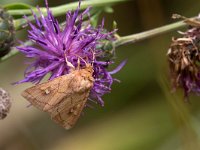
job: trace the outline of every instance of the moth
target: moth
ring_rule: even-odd
[[[22,96],[26,99],[34,106],[41,110],[49,113],[52,119],[53,120],[57,123],[64,127],[64,128],[69,129],[74,126],[80,116],[82,111],[85,106],[91,89],[92,89],[94,80],[93,75],[92,77],[93,72],[93,68],[91,64],[87,63],[85,67],[85,68],[72,69],[69,74],[64,75],[56,78],[52,80],[39,84],[27,89],[23,92],[22,91]]]

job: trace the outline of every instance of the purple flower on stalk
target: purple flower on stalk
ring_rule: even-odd
[[[96,28],[92,27],[89,17],[90,8],[88,8],[83,12],[79,14],[80,6],[80,2],[78,8],[74,12],[68,11],[66,14],[66,24],[62,28],[52,14],[53,13],[49,10],[47,1],[46,0],[47,14],[46,18],[42,13],[38,7],[40,18],[39,18],[33,13],[35,20],[35,25],[28,21],[30,28],[28,32],[28,38],[34,42],[36,46],[24,46],[18,47],[19,51],[26,55],[26,57],[35,59],[25,71],[25,78],[17,83],[31,82],[36,83],[40,83],[43,78],[49,73],[51,74],[49,81],[59,76],[69,73],[70,67],[66,63],[66,59],[73,65],[77,67],[77,62],[80,57],[93,65],[93,69],[94,71],[93,76],[95,80],[94,85],[90,93],[89,99],[93,100],[94,98],[103,107],[104,103],[101,97],[105,94],[111,92],[111,86],[114,80],[111,75],[117,72],[124,66],[125,62],[122,62],[114,71],[108,72],[107,69],[110,64],[115,63],[111,60],[104,61],[104,53],[103,49],[99,48],[99,45],[103,45],[103,41],[108,41],[113,42],[115,39],[113,35],[115,31],[111,32],[108,32],[103,28],[104,24],[104,20],[99,27]],[[85,63],[82,59],[79,66],[84,67]],[[88,21],[83,21],[83,17],[88,16]]]

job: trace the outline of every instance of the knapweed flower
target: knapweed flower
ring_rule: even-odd
[[[200,93],[200,23],[197,18],[196,20],[186,20],[186,24],[187,22],[189,24],[189,28],[186,32],[182,33],[183,37],[179,38],[173,38],[172,43],[168,51],[168,57],[170,68],[171,75],[173,86],[175,89],[179,87],[183,89],[186,97],[187,97],[189,93]],[[199,25],[196,24],[199,22]]]
[[[41,17],[37,17],[34,12],[33,15],[35,18],[35,25],[28,20],[28,24],[30,28],[28,31],[28,38],[34,42],[36,46],[22,46],[18,47],[19,51],[26,55],[26,57],[35,59],[26,70],[24,79],[18,82],[19,83],[27,82],[40,83],[43,78],[49,73],[51,74],[49,81],[55,78],[69,73],[70,68],[71,67],[67,65],[66,60],[70,62],[73,66],[78,67],[78,58],[80,61],[80,66],[83,67],[85,66],[85,62],[83,60],[92,64],[94,72],[93,76],[95,80],[94,85],[90,93],[89,99],[97,101],[100,105],[104,105],[102,98],[103,95],[111,91],[111,86],[114,80],[111,75],[116,72],[120,70],[123,66],[124,62],[120,65],[114,70],[110,72],[107,69],[110,64],[115,63],[110,59],[104,60],[104,53],[105,51],[101,48],[105,41],[113,42],[115,40],[114,35],[115,31],[111,32],[107,32],[104,28],[104,21],[102,21],[102,24],[96,28],[91,25],[89,12],[91,8],[88,8],[80,14],[80,2],[78,8],[74,11],[68,11],[66,14],[66,22],[64,26],[60,26],[58,22],[51,13],[46,0],[47,12],[46,18],[42,13],[38,7],[38,10]],[[82,21],[85,17],[89,19],[86,21]]]

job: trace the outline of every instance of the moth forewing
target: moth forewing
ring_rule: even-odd
[[[57,112],[55,111],[51,113],[51,116],[53,120],[62,126],[66,129],[69,129],[74,126],[74,125],[77,121],[80,116],[83,109],[84,108],[87,101],[87,100],[89,93],[88,91],[88,93],[84,93],[81,98],[82,98],[81,100],[72,104],[68,106],[65,105],[66,101],[68,101],[69,100],[64,100],[62,105],[63,106],[59,106],[55,109],[59,110]]]
[[[70,128],[75,124],[79,117],[84,107],[89,95],[90,91],[93,86],[93,84],[94,80],[92,76],[93,72],[93,67],[89,64],[87,64],[85,69],[78,69],[70,72],[69,74],[61,76],[50,81],[44,82],[46,83],[39,84],[27,89],[22,93],[22,96],[28,100],[31,104],[40,109],[49,113],[54,121],[66,128]]]
[[[77,106],[83,101],[86,99],[86,101],[89,95],[90,89],[87,89],[89,90],[85,90],[84,92],[74,92],[72,95],[65,97],[64,98],[62,101],[53,107],[53,108],[50,113],[51,113],[51,116],[52,118],[61,112],[65,110],[69,110],[69,112]]]
[[[92,71],[89,69],[91,68],[84,68],[86,69],[77,70],[72,73],[75,74],[75,78],[74,78],[69,87],[73,92],[69,97],[65,97],[63,101],[61,101],[58,105],[53,108],[55,109],[51,112],[51,116],[53,120],[67,129],[71,128],[77,121],[84,107],[89,95],[90,91],[93,86],[93,82],[94,80],[92,76]]]
[[[74,74],[71,73],[71,74],[64,75],[60,77],[59,76],[59,80],[53,79],[57,81],[52,84],[57,84],[58,84],[55,94],[56,95],[52,95],[51,100],[50,98],[48,102],[43,109],[45,111],[51,112],[54,107],[59,103],[66,97],[70,97],[73,93],[73,92],[74,91],[70,90],[72,82],[71,81],[75,78]],[[53,83],[49,83],[51,84]],[[56,83],[57,82],[59,83]],[[50,91],[51,93],[51,90]]]
[[[49,110],[67,95],[69,94],[67,93],[58,93],[58,91],[60,87],[61,82],[65,82],[66,84],[64,85],[68,85],[69,79],[71,79],[71,76],[69,75],[66,75],[56,78],[53,80],[45,82],[46,83],[39,84],[27,89],[23,92],[22,91],[22,96],[28,100],[31,104],[40,109],[44,111],[48,111]],[[67,87],[64,88],[67,89]]]

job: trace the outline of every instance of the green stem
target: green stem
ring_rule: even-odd
[[[111,5],[122,2],[129,1],[131,0],[89,0],[87,1],[82,1],[81,4],[81,9],[84,9],[88,7],[89,6],[95,7],[99,7]],[[65,4],[58,6],[49,8],[52,10],[54,16],[57,16],[65,14],[67,10],[69,10],[76,9],[78,5],[78,2],[72,2],[74,3]],[[29,10],[31,9],[16,9],[14,10],[8,10],[8,13],[14,16],[15,15],[30,15],[33,13]],[[46,8],[40,8],[42,12],[42,13],[46,13]],[[37,11],[37,8],[32,8],[32,9],[34,12]]]
[[[117,3],[128,1],[131,1],[129,0],[103,0],[99,1],[95,0],[88,0],[90,1],[85,1],[81,2],[80,10],[81,9],[85,9],[89,6],[96,7],[103,7],[116,4]],[[71,3],[58,6],[50,8],[52,12],[55,17],[65,14],[68,10],[76,9],[78,6],[78,2],[73,2],[75,3]],[[14,10],[8,10],[8,12],[9,14],[14,16],[17,15],[30,15],[32,16],[28,16],[28,19],[33,22],[34,18],[32,15],[32,11],[29,9],[16,9]],[[23,25],[25,25],[27,22],[27,20],[23,18],[15,20],[14,21],[14,25],[16,30],[18,30],[22,29]],[[47,14],[47,9],[43,7],[44,8],[40,8],[41,11],[44,15],[45,17]],[[39,15],[37,8],[32,8],[36,15]]]
[[[143,32],[130,35],[122,37],[119,37],[117,41],[115,42],[115,46],[117,47],[125,44],[138,42],[139,41],[150,38],[154,36],[159,35],[164,33],[169,32],[178,28],[184,27],[186,25],[183,21],[179,21],[179,22],[174,23],[160,27],[150,30]]]
[[[14,21],[15,30],[19,30],[24,28],[22,27],[27,24],[27,20],[28,19],[29,21],[33,21],[36,19],[32,16],[28,16],[27,18],[27,19],[19,19],[14,20]],[[90,11],[91,21],[94,16],[95,15],[99,14],[103,9],[104,8],[97,8]],[[87,18],[87,17],[85,14],[83,17],[83,20]],[[64,22],[59,25],[63,26],[66,22]]]

